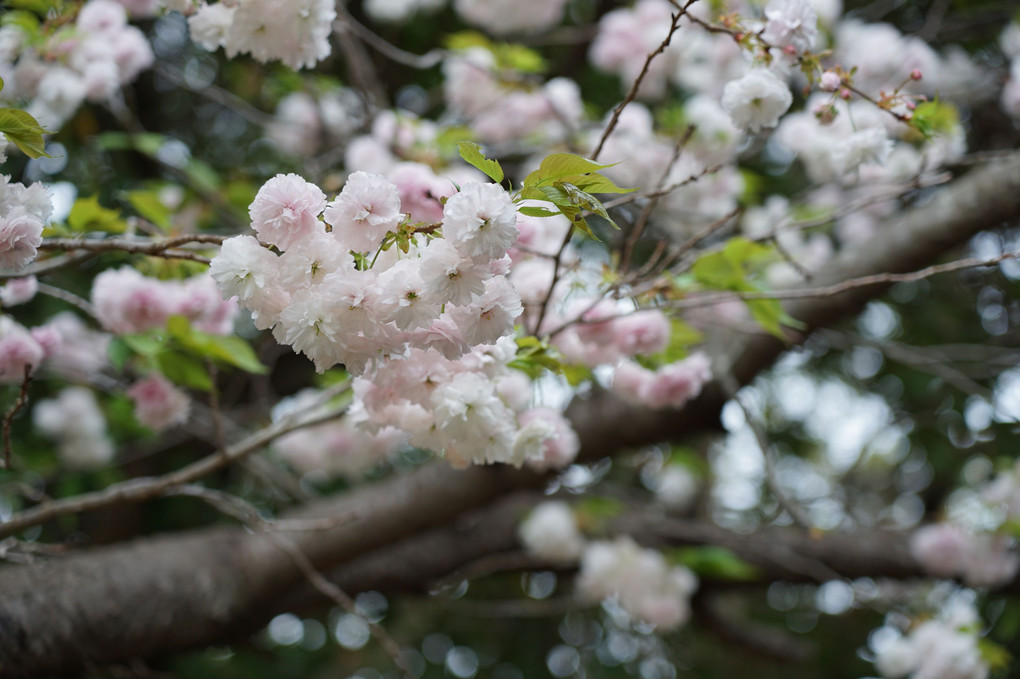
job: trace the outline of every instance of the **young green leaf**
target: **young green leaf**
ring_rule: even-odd
[[[500,165],[497,161],[486,158],[482,152],[481,146],[475,143],[467,141],[461,141],[458,145],[460,155],[464,160],[484,173],[497,183],[501,183],[504,178],[504,173]]]
[[[0,108],[0,131],[20,150],[31,158],[50,157],[45,151],[45,141],[42,135],[48,132],[30,114],[19,109],[9,108]]]
[[[95,231],[101,231],[113,233],[123,233],[127,228],[126,222],[122,219],[119,210],[106,208],[100,205],[97,196],[93,195],[86,198],[78,198],[73,205],[67,219],[68,226],[76,232]]]
[[[536,187],[553,182],[558,179],[580,174],[589,174],[612,166],[612,164],[603,164],[592,161],[575,154],[557,153],[548,156],[542,161],[539,168],[528,175],[524,181],[524,187]]]

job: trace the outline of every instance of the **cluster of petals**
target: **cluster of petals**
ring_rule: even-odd
[[[755,132],[778,125],[779,119],[792,105],[792,95],[786,82],[768,68],[753,68],[739,79],[729,82],[724,88],[721,104],[736,126]]]
[[[794,53],[801,54],[814,49],[818,34],[818,15],[808,0],[773,0],[765,8],[766,23],[761,36],[769,45],[782,49],[792,49]]]
[[[327,479],[337,476],[357,476],[406,447],[407,434],[394,427],[380,427],[373,429],[359,426],[359,417],[350,413],[317,425],[301,428],[279,437],[273,444],[274,450],[283,460],[300,474],[321,479]],[[276,423],[288,416],[299,414],[305,417],[314,417],[321,409],[319,394],[316,390],[306,389],[279,402],[273,409],[272,418]]]
[[[908,676],[913,679],[986,679],[990,672],[990,668],[981,651],[979,631],[982,623],[971,606],[960,606],[946,615],[921,622],[912,628],[909,633],[895,638],[878,649],[875,659],[876,667],[885,679],[898,679]]]
[[[32,300],[38,292],[38,281],[35,276],[29,275],[24,277],[11,279],[0,288],[0,304],[6,307],[14,306],[26,303]]]
[[[222,299],[214,281],[206,273],[184,280],[162,280],[145,276],[132,267],[126,266],[117,269],[109,269],[99,274],[93,281],[91,299],[97,318],[105,330],[117,334],[139,333],[164,326],[168,318],[177,315],[185,316],[195,328],[204,332],[223,335],[231,333],[238,309],[235,301]]]
[[[31,44],[17,24],[12,23],[0,29],[0,43],[17,47],[6,54],[0,54],[0,67],[5,85],[2,97],[9,100],[30,99],[27,111],[49,129],[55,130],[71,117],[83,101],[104,102],[115,96],[120,87],[131,82],[154,62],[153,52],[143,33],[127,23],[127,12],[122,4],[113,0],[90,0],[81,7],[72,30],[53,32],[42,45]]]
[[[259,237],[239,236],[226,241],[209,269],[225,298],[235,297],[252,315],[257,327],[272,330],[278,341],[311,358],[320,372],[340,363],[354,376],[356,424],[376,433],[390,427],[405,433],[412,445],[441,452],[454,464],[502,462],[562,467],[576,455],[576,436],[556,411],[531,414],[518,420],[528,401],[508,365],[517,352],[511,335],[524,307],[507,275],[510,262],[507,252],[517,238],[517,211],[507,192],[496,184],[467,183],[444,203],[440,224],[443,236],[412,235],[405,253],[398,247],[381,248],[386,236],[409,224],[397,186],[382,176],[360,171],[353,173],[339,195],[329,202],[318,188],[295,175],[279,175],[263,185],[251,207],[252,225]]]
[[[283,251],[279,256],[248,235],[227,240],[209,270],[226,298],[234,296],[252,313],[258,328],[272,328],[278,340],[307,355],[321,371],[341,362],[353,373],[363,373],[369,362],[387,355],[400,355],[407,347],[432,347],[455,359],[477,344],[490,344],[513,331],[514,321],[521,312],[521,303],[505,276],[505,251],[516,237],[516,211],[506,191],[495,185],[470,183],[446,202],[442,225],[445,239],[416,236],[405,254],[395,247],[379,252],[385,234],[395,231],[405,220],[397,187],[381,176],[359,171],[353,173],[339,195],[328,204],[320,189],[294,175],[279,175],[263,185],[251,207],[252,225],[261,240]],[[370,266],[355,266],[354,252],[373,262]]]
[[[935,523],[918,528],[910,537],[910,550],[912,555],[930,575],[942,578],[960,578],[969,586],[996,587],[1012,581],[1020,568],[1020,556],[1013,550],[1009,540],[1004,536],[984,532],[976,533],[951,523]]]
[[[663,465],[658,471],[648,477],[645,482],[654,493],[656,502],[672,510],[680,512],[686,511],[692,507],[697,498],[701,488],[701,483],[698,478],[685,464],[673,463]]]
[[[442,8],[446,5],[446,0],[365,0],[364,9],[368,16],[375,21],[386,23],[403,23],[416,15],[435,12]]]
[[[325,145],[339,144],[353,135],[365,121],[364,103],[352,88],[334,88],[315,96],[303,91],[293,92],[283,97],[277,105],[273,120],[266,127],[267,137],[282,152],[299,157],[312,155]]]
[[[1005,56],[1009,61],[1009,74],[1000,97],[1000,103],[1003,110],[1013,118],[1020,119],[1020,22],[1012,21],[1003,31],[999,38],[999,43]]]
[[[192,40],[211,52],[222,46],[230,59],[240,54],[248,54],[262,63],[277,59],[295,70],[314,67],[317,62],[329,56],[331,52],[329,40],[336,15],[333,0],[290,0],[284,3],[273,0],[245,0],[238,2],[201,3],[188,20]]]
[[[11,183],[8,175],[0,175],[0,270],[19,271],[35,259],[42,241],[42,230],[52,211],[52,204],[42,184],[33,184],[27,187],[20,183]]]
[[[550,29],[559,23],[562,19],[568,0],[454,0],[454,8],[461,18],[473,25],[480,27],[493,34],[501,35],[519,33],[534,33]]]
[[[523,546],[529,554],[551,562],[568,564],[574,562],[580,557],[585,545],[585,540],[578,527],[576,518],[568,503],[561,501],[546,501],[536,506],[518,528],[518,535]]]
[[[501,80],[495,57],[487,48],[473,47],[450,55],[443,63],[444,93],[449,112],[470,125],[481,141],[488,143],[503,143],[521,140],[537,142],[565,139],[569,133],[580,125],[583,114],[583,106],[578,85],[572,80],[560,77],[551,79],[540,86],[523,86],[519,83],[506,83]]]
[[[44,344],[40,342],[36,334],[30,331],[7,315],[0,315],[0,382],[20,382],[25,378],[26,370],[30,373],[41,364],[46,355],[46,350]]]
[[[659,551],[639,547],[630,537],[620,537],[613,541],[590,542],[583,551],[577,585],[581,596],[593,603],[613,597],[622,609],[636,619],[655,626],[658,631],[669,631],[683,625],[690,617],[690,597],[698,587],[697,577],[684,566],[671,566]]]
[[[110,336],[104,333],[89,329],[73,312],[61,312],[50,319],[47,323],[30,329],[23,326],[8,315],[0,316],[0,383],[22,382],[27,369],[30,374],[44,364],[49,371],[58,376],[73,380],[83,380],[92,377],[108,365],[107,348]]]
[[[63,389],[56,398],[42,400],[35,404],[32,414],[33,423],[39,431],[56,441],[58,454],[62,462],[70,468],[84,470],[93,469],[103,466],[113,458],[114,447],[106,432],[106,421],[92,391],[86,387],[75,386]]]
[[[191,402],[189,397],[160,374],[154,373],[134,383],[126,392],[133,402],[135,416],[139,423],[158,432],[177,424],[182,424],[187,421],[190,411]]]
[[[516,354],[516,345],[508,336],[490,345],[479,345],[456,359],[447,358],[434,349],[412,349],[377,366],[369,376],[356,378],[354,384],[356,412],[367,428],[394,427],[407,433],[410,445],[442,452],[454,466],[500,462],[521,466],[526,463],[540,469],[564,467],[572,461],[579,448],[576,435],[559,412],[549,409],[529,409],[530,386],[520,373],[507,367]]]
[[[648,369],[633,361],[623,361],[617,367],[613,381],[613,390],[628,399],[654,409],[678,408],[699,394],[704,384],[712,379],[711,364],[707,356],[701,352],[697,352],[684,359],[661,367],[655,370]]]

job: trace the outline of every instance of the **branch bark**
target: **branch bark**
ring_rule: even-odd
[[[208,644],[243,624],[260,624],[302,579],[293,562],[265,541],[240,529],[207,528],[74,555],[62,560],[0,569],[0,675],[13,677],[72,671],[94,663],[107,663]],[[382,589],[425,582],[474,558],[505,547],[513,537],[512,523],[497,531],[495,520],[456,523],[514,490],[543,484],[541,476],[499,468],[474,468],[463,471],[433,465],[336,498],[315,503],[286,518],[310,518],[353,515],[360,519],[329,531],[300,534],[295,541],[317,569],[339,569],[339,584],[349,590]],[[872,274],[915,270],[976,233],[1020,216],[1020,153],[980,168],[936,193],[930,201],[889,222],[874,240],[839,256],[813,284],[824,285]],[[685,528],[671,524],[674,534],[655,533],[659,539],[708,541],[729,546],[740,554],[785,548],[786,561],[762,557],[758,563],[767,577],[818,579],[832,574],[906,577],[918,573],[895,538],[877,540],[876,535],[780,538],[778,533],[728,537],[716,527]],[[598,459],[625,448],[681,438],[716,423],[726,393],[715,383],[681,411],[650,412],[601,392],[573,404],[567,413],[580,435],[584,459]],[[885,288],[878,284],[822,299],[804,299],[786,304],[789,312],[812,330],[853,313]],[[745,384],[773,361],[787,345],[763,334],[733,337],[725,350],[737,379]],[[476,537],[464,541],[465,530]]]

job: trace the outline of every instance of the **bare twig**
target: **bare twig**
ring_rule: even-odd
[[[940,274],[975,268],[994,266],[1006,260],[1020,258],[1020,251],[1013,251],[990,258],[971,257],[906,273],[885,273],[849,279],[829,286],[765,292],[729,292],[706,295],[690,299],[678,300],[660,305],[669,308],[687,308],[708,306],[732,300],[797,299],[836,296],[854,289],[876,285],[885,285],[922,280]]]
[[[15,534],[27,528],[62,516],[90,511],[119,503],[138,502],[161,495],[169,488],[190,483],[248,455],[260,449],[279,437],[294,430],[328,421],[342,414],[347,409],[343,407],[320,414],[302,418],[299,413],[292,415],[255,433],[224,451],[218,451],[178,470],[158,477],[142,477],[113,484],[101,490],[45,503],[17,513],[0,525],[0,538]],[[341,392],[347,387],[346,382],[323,392],[322,403]]]
[[[219,245],[230,236],[211,234],[187,234],[159,240],[145,240],[125,238],[88,239],[66,238],[48,238],[39,246],[39,250],[85,250],[91,252],[110,252],[114,251],[138,254],[165,256],[167,252],[189,244],[202,244]]]
[[[38,292],[45,295],[59,299],[78,308],[93,318],[96,318],[96,310],[90,302],[68,291],[43,283],[38,283]]]
[[[591,156],[591,160],[597,160],[607,140],[617,125],[621,114],[625,107],[634,100],[641,85],[649,70],[651,64],[655,57],[663,53],[670,43],[679,26],[680,19],[687,14],[687,10],[696,0],[688,0],[672,17],[669,31],[666,37],[659,46],[648,55],[638,76],[625,97],[616,107]]]
[[[688,125],[685,132],[676,142],[670,161],[664,168],[656,185],[656,191],[645,204],[631,229],[625,242],[620,261],[620,274],[626,274],[629,268],[634,249],[644,231],[646,225],[662,194],[656,193],[664,188],[669,175],[680,156],[683,149],[694,133],[696,129],[694,125]]]
[[[24,376],[22,380],[18,397],[13,405],[8,410],[5,415],[3,422],[4,455],[3,464],[3,469],[11,469],[13,453],[11,438],[11,431],[13,419],[24,406],[27,402],[28,396],[28,391],[31,381],[31,366],[26,365],[24,369]]]
[[[343,20],[349,30],[367,45],[392,61],[419,70],[425,70],[433,67],[440,63],[449,53],[446,49],[434,48],[421,56],[402,49],[388,42],[353,18],[348,14],[344,14]]]
[[[806,511],[798,504],[788,497],[785,491],[778,482],[775,471],[775,461],[766,435],[762,427],[750,410],[739,393],[739,385],[728,365],[720,366],[724,358],[716,356],[716,377],[729,398],[738,405],[762,453],[766,483],[779,504],[789,515],[795,524],[806,530],[811,531],[812,523]]]
[[[31,275],[40,276],[67,267],[75,266],[95,257],[98,253],[88,252],[75,252],[33,263],[18,272],[0,272],[0,280],[25,277]]]

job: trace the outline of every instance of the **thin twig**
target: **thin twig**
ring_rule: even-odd
[[[611,118],[603,132],[591,156],[591,160],[597,160],[607,140],[617,125],[621,114],[625,107],[633,102],[654,58],[665,51],[679,27],[680,19],[687,14],[687,10],[696,0],[688,0],[672,17],[670,28],[666,37],[658,47],[648,55],[638,76],[625,97],[613,111]]]
[[[435,66],[450,54],[446,49],[436,48],[422,55],[418,55],[402,49],[388,42],[356,20],[347,13],[343,18],[347,27],[364,43],[392,61],[419,70],[426,70]]]
[[[63,268],[75,266],[95,257],[98,253],[90,252],[75,252],[33,263],[17,272],[0,272],[0,280],[25,277],[30,275],[41,276]]]
[[[138,502],[158,496],[170,488],[190,483],[248,455],[264,447],[277,438],[292,431],[334,419],[345,411],[346,406],[303,419],[298,412],[253,434],[222,452],[218,451],[180,469],[161,476],[136,478],[113,484],[101,490],[45,503],[14,514],[6,522],[0,523],[0,538],[15,534],[27,528],[65,515],[82,513],[121,503]],[[347,389],[348,384],[344,383],[324,391],[320,397],[320,405]],[[308,408],[312,413],[318,408],[318,404]]]
[[[812,524],[810,517],[802,507],[787,496],[777,480],[775,470],[775,461],[764,430],[745,403],[739,392],[739,384],[727,364],[715,371],[719,383],[723,388],[729,398],[736,403],[744,415],[745,421],[752,432],[760,450],[763,458],[766,483],[779,504],[789,515],[795,524],[806,530],[811,530]],[[724,359],[718,356],[715,363],[718,368]]]
[[[651,197],[642,208],[638,218],[634,223],[625,242],[623,252],[620,259],[620,274],[626,274],[629,269],[633,251],[643,233],[652,212],[658,204],[662,194],[658,194]],[[678,160],[683,149],[695,132],[696,127],[692,124],[687,126],[685,133],[678,139],[674,147],[670,161],[666,164],[656,185],[656,192],[664,188],[669,175]]]
[[[159,240],[146,240],[126,238],[87,239],[69,238],[46,238],[39,247],[39,250],[64,250],[68,251],[79,250],[84,250],[92,252],[105,252],[116,251],[134,254],[160,255],[188,244],[202,244],[219,245],[230,236],[212,234],[187,234]]]
[[[31,380],[31,366],[27,365],[24,368],[24,375],[21,385],[18,397],[13,405],[8,410],[5,415],[3,423],[4,454],[3,465],[3,469],[12,469],[12,465],[13,451],[11,439],[11,431],[13,419],[28,401],[28,391]]]
[[[709,306],[733,300],[798,299],[836,296],[854,289],[876,285],[890,285],[895,283],[914,282],[940,274],[975,268],[994,266],[1006,260],[1020,258],[1020,251],[1013,251],[990,258],[971,257],[906,273],[888,273],[865,276],[846,280],[836,284],[814,288],[806,288],[765,292],[729,292],[705,295],[691,299],[678,300],[662,304],[661,307],[676,308],[687,308]]]
[[[93,318],[96,318],[96,309],[90,302],[68,291],[43,283],[38,283],[38,292],[45,295],[59,299],[78,308]]]

